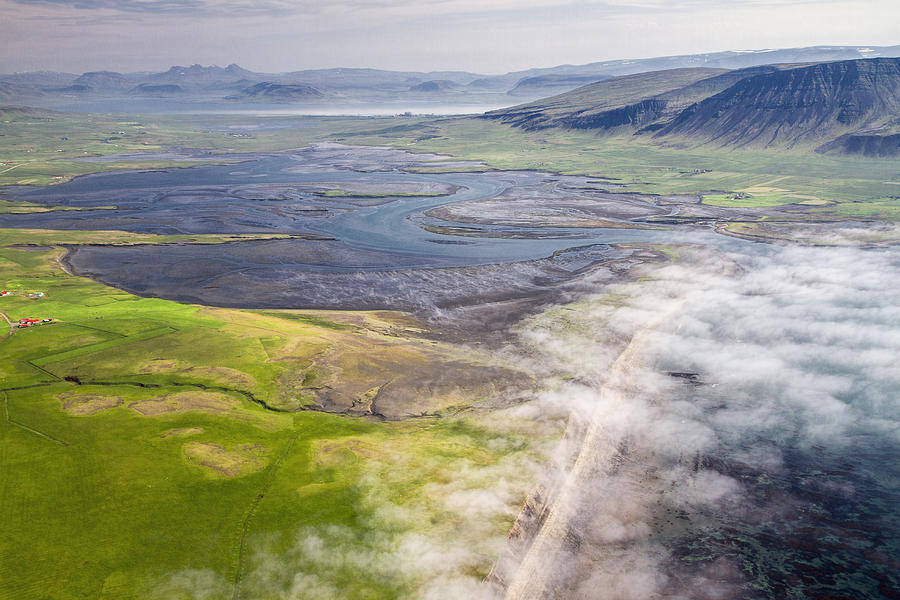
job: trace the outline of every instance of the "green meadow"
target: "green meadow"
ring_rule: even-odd
[[[343,590],[346,597],[391,598],[416,593],[429,574],[405,568],[400,549],[412,539],[440,550],[448,539],[465,546],[467,554],[453,567],[457,575],[476,579],[486,574],[518,506],[529,484],[529,472],[516,462],[534,459],[535,441],[519,429],[464,410],[395,422],[309,411],[304,386],[340,367],[340,382],[351,394],[366,377],[353,370],[369,355],[402,366],[438,352],[454,360],[453,349],[419,337],[407,317],[390,313],[331,313],[320,311],[251,311],[209,308],[135,296],[66,273],[59,265],[60,248],[10,248],[21,239],[4,231],[0,239],[0,287],[13,293],[0,298],[0,311],[14,322],[24,318],[53,318],[52,323],[5,331],[0,341],[0,515],[0,598],[73,600],[87,598],[282,598],[300,573],[315,578],[318,587]],[[519,492],[502,514],[478,521],[444,503],[449,491],[476,490],[499,475],[506,476]],[[319,540],[330,553],[313,560],[298,549],[309,539]],[[364,569],[346,557],[361,551],[380,556],[379,562]],[[54,243],[80,241],[55,231]]]
[[[110,162],[74,162],[72,158],[166,151],[174,147],[212,149],[208,162],[225,162],[232,153],[286,150],[322,141],[399,147],[414,152],[434,152],[482,162],[489,168],[542,170],[601,178],[628,191],[659,194],[701,194],[714,206],[749,207],[801,204],[805,218],[841,219],[896,218],[900,195],[900,161],[889,159],[828,156],[805,151],[755,151],[700,147],[663,146],[644,135],[601,135],[588,131],[554,129],[527,131],[480,118],[372,117],[305,117],[292,123],[284,117],[209,117],[202,125],[188,117],[119,117],[112,115],[78,115],[28,109],[0,109],[0,130],[3,134],[0,158],[0,185],[43,185],[61,182],[78,175],[109,170],[184,167],[186,163],[163,159],[137,160],[125,156]],[[0,212],[28,212],[45,208],[0,203]],[[260,130],[233,130],[229,128],[249,123],[264,125]],[[424,168],[423,172],[454,170],[454,167]],[[278,128],[265,126],[280,121]]]
[[[746,197],[742,203],[716,204],[730,206],[764,206],[803,203],[811,207],[809,213],[834,215],[832,211],[816,206],[828,204],[886,202],[900,206],[900,160],[829,156],[804,152],[751,151],[713,148],[662,147],[644,136],[605,136],[586,131],[560,130],[526,131],[484,119],[458,118],[426,122],[398,132],[388,127],[334,134],[346,143],[398,145],[415,151],[445,153],[460,158],[479,160],[494,169],[530,169],[596,177],[624,187],[626,191],[661,194],[691,194],[733,197],[742,191]]]
[[[241,130],[230,131],[230,125],[242,126],[249,119],[261,124],[285,119],[281,117],[260,118],[210,117],[213,126],[204,126],[191,117],[167,116],[143,117],[95,114],[76,114],[26,108],[0,107],[0,185],[49,185],[66,181],[76,176],[105,171],[185,167],[186,163],[164,158],[135,160],[134,154],[165,152],[173,148],[200,148],[213,150],[207,163],[219,163],[234,159],[227,155],[239,152],[273,151],[300,147],[330,138],[332,132],[371,128],[373,122],[392,121],[392,118],[369,119],[329,117],[304,118],[302,125],[248,133]],[[87,162],[80,159],[112,155],[124,155],[108,162]]]

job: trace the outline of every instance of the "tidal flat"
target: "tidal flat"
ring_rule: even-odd
[[[577,280],[594,266],[630,254],[621,244],[689,242],[708,238],[724,245],[740,243],[717,238],[702,220],[685,220],[682,227],[654,223],[652,219],[680,214],[680,201],[693,206],[694,199],[627,194],[605,190],[606,184],[583,177],[561,177],[539,172],[485,170],[477,163],[453,161],[451,157],[339,144],[320,144],[290,152],[232,157],[228,164],[84,176],[50,188],[12,188],[6,195],[17,201],[79,209],[0,216],[0,226],[22,228],[116,230],[159,235],[229,235],[290,236],[286,239],[249,243],[132,247],[75,245],[65,262],[73,271],[135,293],[211,305],[248,308],[430,309],[543,296],[556,286]],[[421,166],[454,168],[452,173],[418,173]],[[445,235],[454,227],[467,227],[467,236]],[[475,220],[465,215],[474,209],[482,216]],[[507,207],[505,220],[493,215]]]

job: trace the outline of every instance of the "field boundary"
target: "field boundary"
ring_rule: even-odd
[[[8,399],[8,395],[4,390],[3,394],[4,398],[4,408],[5,420],[10,424],[18,427],[31,433],[63,446],[68,446],[71,444],[27,426],[10,418],[9,414]]]
[[[236,546],[234,562],[234,578],[232,600],[240,600],[240,588],[243,572],[243,567],[246,545],[246,539],[253,518],[259,505],[270,488],[281,465],[291,452],[302,432],[298,432],[288,440],[287,446],[281,454],[269,467],[265,481],[259,492],[253,499],[241,522],[238,542]]]
[[[28,361],[31,365],[41,368],[51,363],[74,358],[112,348],[129,343],[141,341],[167,334],[177,332],[178,330],[168,326],[163,327],[128,336],[124,336],[88,345],[57,353],[48,355]],[[74,323],[72,325],[82,326]]]

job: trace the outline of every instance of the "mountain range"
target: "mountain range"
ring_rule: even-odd
[[[900,46],[880,47],[818,46],[804,48],[752,51],[736,51],[630,60],[618,60],[532,69],[497,75],[485,75],[462,71],[412,72],[354,68],[318,69],[279,73],[254,72],[233,64],[226,66],[174,66],[163,72],[120,73],[109,71],[95,71],[78,74],[51,72],[34,72],[0,75],[0,101],[52,108],[65,108],[101,100],[115,110],[117,101],[126,112],[135,98],[173,97],[180,102],[275,102],[299,104],[349,105],[367,103],[409,102],[502,105],[541,98],[575,89],[585,85],[624,76],[655,71],[679,69],[702,69],[724,75],[726,71],[774,63],[806,63],[878,57],[900,57]],[[714,86],[722,83],[706,82]]]

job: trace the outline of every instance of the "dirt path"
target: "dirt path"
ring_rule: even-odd
[[[20,163],[9,167],[1,171],[0,170],[0,174],[5,173],[19,167],[30,163],[26,162],[24,163]]]
[[[599,474],[613,467],[615,456],[621,451],[618,437],[607,435],[602,413],[592,415],[576,460],[560,485],[540,529],[510,581],[505,594],[505,600],[535,600],[555,597],[561,583],[554,559],[563,556],[572,549],[574,524],[579,515],[576,509],[579,492]],[[600,391],[605,405],[612,403],[628,404],[634,376],[642,364],[643,354],[651,335],[658,326],[670,318],[681,307],[681,302],[675,302],[672,307],[664,311],[634,336],[629,344],[609,369],[607,381]]]
[[[5,313],[0,312],[0,316],[8,323],[9,327],[9,334],[10,336],[14,334],[15,332],[15,325],[8,317]]]

